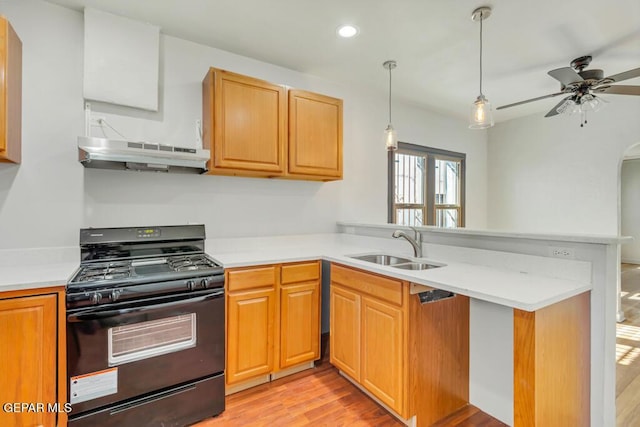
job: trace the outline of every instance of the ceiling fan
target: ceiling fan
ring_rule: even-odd
[[[503,109],[539,100],[558,96],[564,94],[568,95],[552,108],[544,117],[550,117],[562,113],[582,113],[581,127],[586,121],[586,111],[596,111],[606,102],[593,93],[599,93],[640,96],[640,86],[624,85],[611,85],[615,83],[640,76],[640,67],[603,78],[603,70],[597,69],[584,70],[592,60],[592,56],[583,56],[573,60],[570,67],[565,67],[552,70],[547,73],[562,84],[559,92],[498,107],[497,110]]]

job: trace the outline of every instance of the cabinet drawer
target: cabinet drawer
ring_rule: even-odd
[[[283,265],[281,275],[281,283],[286,284],[307,281],[318,280],[320,276],[320,268],[318,260],[313,262],[295,264]]]
[[[275,286],[276,280],[276,266],[262,266],[260,267],[253,267],[227,270],[226,275],[227,288],[229,292],[263,287],[271,287]]]
[[[331,281],[349,287],[358,291],[398,305],[402,305],[402,294],[403,290],[402,281],[365,272],[332,264],[331,269]]]

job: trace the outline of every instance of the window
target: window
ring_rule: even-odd
[[[464,227],[464,179],[466,154],[449,151],[400,142],[396,152],[389,152],[388,179],[389,196],[388,201],[390,223],[411,226],[433,225],[441,227]]]
[[[147,321],[109,328],[108,333],[108,356],[109,366],[115,366],[121,364],[181,350],[196,346],[196,313],[189,313],[161,319]]]

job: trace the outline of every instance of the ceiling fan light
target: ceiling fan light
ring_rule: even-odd
[[[588,93],[581,96],[580,101],[581,104],[589,102],[594,100],[595,98],[596,97],[592,95]]]
[[[398,147],[398,142],[397,133],[396,131],[390,123],[385,130],[384,133],[385,142],[386,148],[388,151],[392,151],[397,149]]]
[[[557,107],[556,111],[560,114],[565,114],[569,115],[574,114],[580,111],[580,108],[578,104],[572,99],[566,99],[561,105]]]
[[[596,95],[586,94],[581,99],[580,107],[582,111],[591,111],[596,112],[602,109],[602,108],[609,102],[599,97],[594,96]]]
[[[472,105],[471,108],[469,120],[469,129],[484,129],[494,126],[494,122],[491,103],[482,95],[479,95]]]

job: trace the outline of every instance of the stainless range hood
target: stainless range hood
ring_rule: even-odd
[[[79,161],[86,167],[94,168],[127,170],[201,174],[207,171],[207,162],[211,156],[209,150],[180,147],[142,142],[135,142],[94,137],[80,136],[78,142]]]

